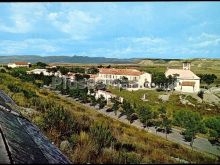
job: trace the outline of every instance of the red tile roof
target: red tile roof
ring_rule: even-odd
[[[28,63],[26,62],[15,62],[16,65],[28,65]]]
[[[107,68],[100,68],[99,71],[100,74],[105,74],[120,75],[126,75],[135,76],[139,76],[145,73],[143,72],[141,72],[135,69],[123,69]]]

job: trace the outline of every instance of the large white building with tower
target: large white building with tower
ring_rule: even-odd
[[[200,78],[196,75],[190,70],[191,63],[189,62],[183,62],[183,68],[181,69],[167,69],[166,73],[165,71],[165,76],[168,77],[169,75],[174,76],[176,76],[177,80],[175,84],[175,88],[173,88],[177,91],[183,92],[196,93],[200,91]]]

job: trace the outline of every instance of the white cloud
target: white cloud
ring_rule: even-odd
[[[10,3],[9,12],[11,14],[6,17],[5,15],[4,18],[4,22],[2,18],[0,21],[0,31],[2,31],[12,33],[26,33],[34,30],[36,27],[35,25],[37,21],[38,21],[42,18],[46,11],[44,4],[36,3],[12,3],[11,5]]]
[[[188,41],[192,44],[192,47],[199,48],[208,48],[214,46],[220,46],[220,35],[214,34],[202,33],[202,34],[196,37],[189,37]]]
[[[44,54],[56,52],[60,50],[60,48],[51,41],[49,41],[42,39],[27,39],[22,41],[18,41],[6,40],[0,41],[0,50],[1,54],[26,54],[30,52],[34,52],[42,54]]]
[[[84,39],[88,38],[91,32],[96,25],[100,20],[100,18],[91,16],[90,14],[79,10],[74,10],[72,11],[65,11],[53,13],[49,13],[48,18],[55,27],[61,31],[70,35],[71,35],[72,39],[81,40],[79,39]]]

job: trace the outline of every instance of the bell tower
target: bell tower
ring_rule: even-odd
[[[190,70],[191,62],[183,62],[183,70]]]

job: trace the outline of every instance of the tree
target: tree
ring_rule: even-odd
[[[105,68],[111,68],[111,65],[109,65]]]
[[[176,74],[172,75],[174,76],[169,75],[167,79],[168,86],[172,89],[173,92],[174,88],[177,78],[178,75]]]
[[[95,89],[98,90],[106,90],[106,85],[102,82],[97,82],[95,85]]]
[[[205,125],[208,129],[210,138],[210,140],[216,141],[220,141],[220,117],[216,116],[217,117],[210,117],[204,120]]]
[[[93,105],[94,107],[97,103],[95,96],[91,95],[90,94],[90,99],[92,107]]]
[[[80,99],[81,99],[83,103],[85,103],[89,102],[87,93],[83,92],[81,92],[80,95]]]
[[[215,79],[217,79],[217,76],[214,74],[201,74],[199,75],[201,79],[201,82],[205,82],[207,84],[207,88],[210,84],[214,83]]]
[[[75,74],[75,80],[78,81],[85,79],[84,78],[82,74]]]
[[[167,135],[168,133],[171,129],[171,124],[172,122],[168,115],[168,113],[165,107],[161,107],[160,109],[159,107],[158,113],[159,111],[158,117],[159,119],[157,124],[159,125],[156,125],[165,130],[166,138],[167,140]]]
[[[99,104],[99,109],[100,109],[104,108],[107,103],[107,102],[102,94],[98,99],[97,101]]]
[[[94,66],[90,68],[87,70],[88,75],[89,74],[96,74],[100,71],[95,67]]]
[[[121,79],[120,83],[124,86],[126,86],[127,87],[129,82],[127,77],[123,76]]]
[[[73,88],[75,89],[70,89],[69,93],[71,97],[78,98],[80,94],[80,92],[79,88]]]
[[[131,105],[130,102],[129,102],[125,100],[124,100],[122,105],[123,111],[123,115],[124,113],[127,117],[127,118],[130,122],[131,123],[132,122],[131,118],[132,120],[132,115],[134,112],[134,110]]]
[[[164,88],[167,82],[167,79],[164,73],[160,72],[155,72],[157,73],[153,73],[152,80],[152,82],[159,86],[159,88]]]
[[[153,116],[153,112],[151,111],[150,107],[145,107],[147,106],[143,107],[145,106],[140,106],[142,107],[138,108],[138,115],[140,120],[143,124],[143,126],[148,128],[150,120],[151,120]]]
[[[85,69],[80,67],[72,67],[72,69],[71,67],[69,71],[75,73],[80,73],[84,74],[85,73]]]
[[[69,69],[65,67],[59,67],[58,69],[61,73],[62,75],[66,75],[69,71]]]
[[[112,109],[114,112],[116,116],[117,114],[117,110],[118,112],[120,101],[119,103],[118,98],[114,97],[112,98],[111,99],[112,104],[113,102]]]
[[[41,62],[37,62],[36,65],[41,68],[46,68],[44,67],[49,66],[45,63]]]
[[[204,92],[203,91],[199,91],[197,95],[202,99],[203,102]]]
[[[185,131],[183,133],[184,136],[187,141],[190,141],[190,145],[192,148],[193,144],[193,143],[197,133],[204,131],[204,124],[202,122],[202,118],[199,113],[188,110],[182,110],[180,111],[176,111],[173,116],[174,120],[173,123],[178,126],[185,128]]]

